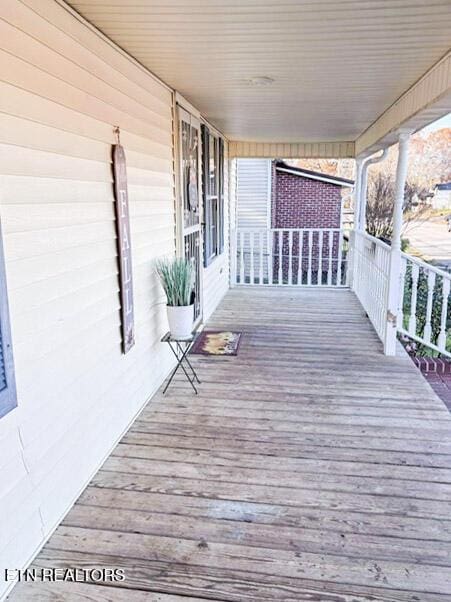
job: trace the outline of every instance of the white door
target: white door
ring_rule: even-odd
[[[179,188],[180,193],[179,212],[178,218],[179,222],[180,254],[193,262],[195,266],[195,294],[194,303],[195,325],[202,321],[202,254],[201,221],[201,148],[200,125],[199,120],[183,109],[178,106]]]

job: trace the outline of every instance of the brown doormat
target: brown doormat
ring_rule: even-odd
[[[215,355],[237,356],[242,334],[242,332],[220,331],[204,330],[198,336],[190,352],[192,354]]]

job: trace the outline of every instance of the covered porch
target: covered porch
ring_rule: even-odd
[[[10,601],[47,600],[119,600],[163,602],[213,600],[231,601],[258,600],[347,602],[358,600],[437,601],[451,598],[451,416],[401,349],[394,358],[382,354],[382,345],[356,296],[349,289],[243,287],[230,290],[209,321],[208,327],[241,330],[245,334],[237,358],[192,356],[203,382],[197,397],[183,380],[177,380],[164,397],[160,392],[150,401],[33,563],[35,567],[123,567],[125,583],[20,583],[13,591]]]
[[[186,600],[313,602],[425,602],[451,599],[451,416],[397,344],[401,333],[445,356],[451,356],[451,276],[401,252],[403,205],[410,135],[451,112],[450,0],[324,0],[248,0],[232,3],[208,0],[9,0],[0,7],[0,160],[0,600],[80,600],[172,602]],[[236,161],[247,159],[345,159],[355,161],[354,228],[240,231],[236,219]],[[167,299],[154,268],[162,257],[181,257],[195,265],[194,327],[231,328],[245,333],[239,356],[232,358],[193,357],[202,381],[198,397],[179,379],[163,397],[161,385],[174,366],[174,358],[161,338],[168,332]],[[368,166],[399,142],[391,245],[369,236],[365,225]],[[35,567],[124,569],[125,580],[47,581],[16,582],[30,564]]]

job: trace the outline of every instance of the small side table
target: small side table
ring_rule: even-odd
[[[190,383],[196,395],[198,392],[194,382],[201,383],[191,363],[188,358],[188,354],[198,335],[194,333],[188,338],[181,339],[172,337],[170,331],[162,337],[161,342],[169,343],[168,344],[177,360],[177,365],[171,373],[163,391],[164,395],[180,367],[182,369],[187,379]]]

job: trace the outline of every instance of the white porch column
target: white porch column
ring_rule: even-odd
[[[236,230],[237,226],[237,218],[236,214],[237,208],[237,159],[233,158],[228,160],[228,170],[229,178],[228,187],[229,201],[228,205],[229,211],[228,219],[229,233],[229,250],[230,272],[230,280],[229,284],[230,288],[236,287],[237,269],[237,234]]]
[[[363,158],[356,158],[356,171],[354,191],[353,195],[354,205],[354,230],[358,230],[360,212],[361,198],[361,189],[362,171],[364,160]]]
[[[387,302],[387,308],[386,329],[384,347],[384,351],[386,355],[395,355],[396,351],[397,315],[400,302],[401,286],[401,236],[403,221],[403,210],[405,186],[407,174],[408,162],[408,155],[410,136],[411,132],[401,132],[399,135],[399,151],[396,175],[396,192],[393,213],[393,230],[391,242],[390,261]]]

